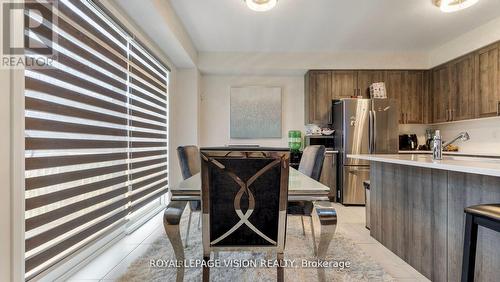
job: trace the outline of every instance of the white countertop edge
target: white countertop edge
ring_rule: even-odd
[[[476,152],[478,153],[470,152],[472,153],[466,152],[448,152],[444,151],[442,155],[449,155],[477,157],[485,157],[500,158],[500,154],[498,153],[492,153]],[[398,151],[399,154],[432,154],[432,151],[420,151],[416,150],[412,151],[408,151],[402,150],[404,151]]]
[[[410,160],[400,159],[396,158],[400,155],[384,155],[386,156],[378,155],[347,155],[348,159],[349,158],[389,163],[428,168],[444,170],[460,172],[483,175],[491,176],[500,177],[500,160],[498,168],[490,168],[471,165],[464,165],[450,164],[448,160],[442,160],[427,162],[416,160]]]

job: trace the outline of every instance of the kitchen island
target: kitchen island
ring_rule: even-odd
[[[500,203],[500,159],[446,156],[440,161],[434,161],[431,156],[418,154],[412,155],[349,155],[350,158],[367,160],[371,161],[370,182],[370,211],[371,229],[369,234],[432,281],[460,281],[464,230],[464,208],[471,205],[489,203]],[[500,234],[490,230],[479,227],[475,276],[477,281],[500,281]]]

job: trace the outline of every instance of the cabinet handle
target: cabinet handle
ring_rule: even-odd
[[[405,124],[408,124],[408,115],[409,114],[405,113]]]
[[[446,121],[449,121],[449,109],[446,109]]]
[[[498,101],[497,106],[497,116],[500,116],[500,101]]]

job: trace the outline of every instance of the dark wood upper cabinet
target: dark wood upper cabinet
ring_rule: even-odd
[[[403,70],[399,71],[371,70],[335,70],[331,71],[323,70],[311,70],[305,74],[305,124],[314,123],[322,126],[326,126],[331,123],[331,104],[333,99],[349,98],[353,96],[361,96],[364,98],[370,98],[369,87],[372,83],[379,82],[386,82],[387,97],[398,100],[401,111],[400,115],[400,123],[422,123],[425,121],[424,106],[426,92],[428,80],[423,80],[423,75],[424,71],[409,71]]]
[[[405,123],[414,124],[422,124],[427,122],[426,104],[427,100],[428,90],[428,73],[425,71],[408,71],[406,75],[406,81],[405,85],[406,89],[404,97],[402,101],[402,112],[404,116]]]
[[[491,45],[429,70],[332,70],[310,71],[306,74],[305,123],[314,123],[325,126],[331,123],[331,100],[356,96],[369,97],[369,86],[376,82],[385,82],[388,98],[398,100],[400,108],[399,120],[400,124],[414,124],[437,123],[463,120],[500,115],[500,42]]]
[[[432,119],[433,123],[446,122],[450,120],[450,98],[452,78],[451,69],[449,65],[445,65],[439,67],[432,70],[432,88],[431,97]]]
[[[309,71],[305,77],[305,124],[313,123],[323,126],[330,124],[331,116],[332,92],[331,71]]]
[[[452,78],[450,98],[450,114],[449,121],[455,121],[474,118],[475,112],[474,104],[475,100],[474,57],[473,55],[469,55],[450,63],[450,70]]]
[[[435,68],[432,71],[432,97],[431,102],[433,118],[431,121],[435,123],[471,119],[475,117],[476,84],[475,73],[475,58],[474,54],[470,54]]]
[[[387,95],[388,98],[397,100],[399,105],[400,110],[399,117],[399,123],[401,124],[405,123],[405,115],[404,110],[405,110],[404,106],[405,102],[404,103],[405,85],[406,71],[387,71],[386,74],[385,83]]]
[[[361,96],[364,98],[370,98],[370,93],[369,89],[371,84],[378,82],[384,82],[385,80],[385,71],[373,70],[368,70],[366,71],[358,71],[357,74],[357,86],[358,92],[355,96]]]
[[[476,117],[486,117],[499,115],[500,99],[500,43],[497,43],[482,49],[477,52],[476,61],[477,76],[476,77],[477,86],[476,97]]]
[[[353,96],[357,96],[357,71],[335,71],[337,70],[331,72],[331,80],[332,98],[335,99],[345,98],[349,98]]]

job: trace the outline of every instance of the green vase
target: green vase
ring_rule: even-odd
[[[297,130],[290,130],[288,133],[288,145],[290,149],[292,152],[296,152],[300,151],[302,144],[301,131]]]

